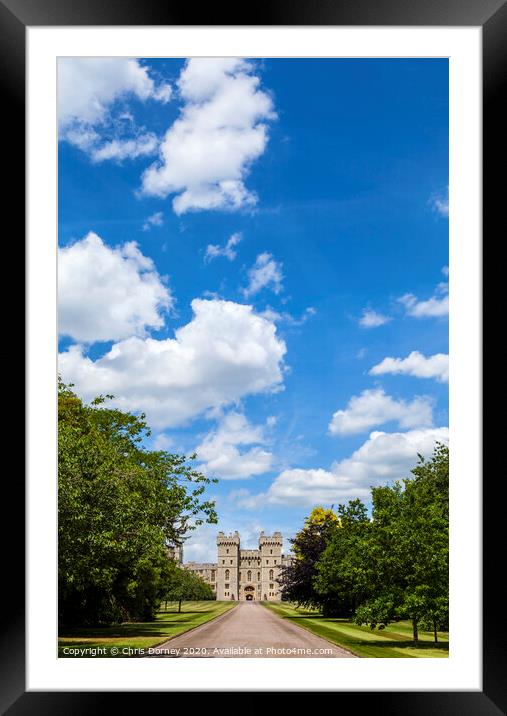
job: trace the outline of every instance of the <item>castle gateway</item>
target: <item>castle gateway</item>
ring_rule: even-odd
[[[280,586],[277,582],[281,566],[289,564],[293,558],[282,554],[283,542],[281,532],[274,532],[272,536],[260,532],[258,549],[241,549],[240,536],[237,531],[229,535],[219,532],[217,539],[217,563],[200,563],[190,562],[183,565],[184,568],[194,572],[213,587],[217,600],[256,601],[280,601],[281,597]]]

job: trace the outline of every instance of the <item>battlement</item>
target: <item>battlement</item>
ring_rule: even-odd
[[[283,543],[283,538],[281,532],[275,532],[270,536],[265,534],[261,531],[259,538],[259,545],[270,545],[281,546]]]
[[[217,545],[222,546],[233,546],[239,547],[240,541],[240,536],[237,530],[233,533],[227,535],[223,532],[219,532],[217,538]]]

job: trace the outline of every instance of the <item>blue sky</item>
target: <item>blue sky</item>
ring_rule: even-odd
[[[337,504],[357,496],[368,502],[369,487],[408,475],[420,452],[429,455],[436,440],[448,441],[448,62],[440,59],[384,59],[144,60],[68,58],[59,64],[59,276],[60,372],[85,399],[110,391],[121,408],[145,411],[154,427],[153,446],[187,454],[197,449],[202,470],[220,479],[210,492],[216,496],[220,525],[199,529],[186,546],[186,559],[213,560],[216,529],[239,530],[252,545],[259,530],[281,530],[288,539],[315,504]]]

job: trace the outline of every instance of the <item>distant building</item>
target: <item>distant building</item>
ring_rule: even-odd
[[[166,546],[167,554],[169,558],[177,563],[177,564],[182,565],[183,561],[183,548],[181,544],[176,546]]]
[[[205,563],[187,562],[183,567],[197,574],[206,582],[212,586],[218,600],[255,601],[281,601],[280,585],[276,582],[281,567],[291,563],[292,557],[282,554],[283,541],[281,532],[274,532],[272,537],[261,532],[259,538],[259,549],[248,550],[241,549],[239,532],[227,535],[220,531],[217,538],[217,563]]]

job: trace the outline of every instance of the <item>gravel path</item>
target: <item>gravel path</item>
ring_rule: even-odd
[[[147,657],[164,658],[309,658],[354,658],[353,654],[277,615],[268,609],[254,602],[241,602],[238,606],[213,620],[151,649]]]

